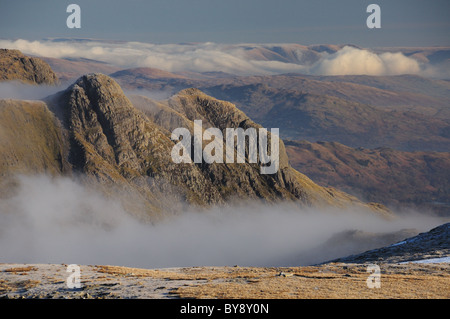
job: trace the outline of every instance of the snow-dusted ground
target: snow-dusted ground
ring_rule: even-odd
[[[435,258],[427,259],[411,261],[406,262],[402,262],[401,264],[410,263],[408,262],[417,263],[450,263],[450,256],[445,256],[447,257]]]

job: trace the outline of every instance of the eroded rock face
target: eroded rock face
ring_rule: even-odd
[[[113,79],[101,74],[93,74],[82,77],[66,90],[49,99],[52,108],[62,121],[70,142],[70,149],[68,159],[75,171],[80,172],[103,185],[111,184],[116,188],[132,193],[136,191],[153,211],[160,211],[172,204],[173,197],[200,205],[219,203],[222,199],[220,195],[204,176],[195,164],[176,164],[171,161],[171,150],[174,143],[160,131],[158,127],[141,112],[135,108],[123,93],[119,85]]]
[[[0,81],[18,80],[26,83],[37,84],[43,84],[54,85],[58,83],[58,79],[56,75],[48,64],[39,58],[30,57],[23,55],[20,51],[16,50],[0,49]]]

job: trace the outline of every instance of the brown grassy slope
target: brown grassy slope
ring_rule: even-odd
[[[27,173],[41,173],[58,174],[65,170],[66,166],[64,162],[64,145],[62,133],[55,117],[48,109],[44,102],[37,101],[0,100],[0,176],[14,172]]]
[[[16,176],[19,174],[40,174],[44,173],[56,176],[64,173],[70,170],[70,166],[65,159],[66,147],[62,132],[55,117],[48,109],[44,102],[36,101],[0,100],[0,197],[8,196],[12,194],[17,184]]]
[[[332,86],[335,82],[346,83],[352,83],[358,85],[366,86],[382,90],[387,90],[402,93],[411,93],[415,94],[437,98],[449,99],[450,83],[447,81],[422,77],[417,75],[406,75],[384,76],[352,75],[346,75],[344,76],[318,76],[308,77],[308,78],[328,83]]]
[[[381,202],[387,204],[432,204],[432,202],[450,202],[450,153],[426,152],[405,152],[387,148],[367,149],[353,148],[334,142],[323,142],[313,143],[305,141],[286,141],[286,149],[292,166],[308,175],[320,185],[335,187],[358,196],[367,200]]]
[[[291,90],[318,95],[327,95],[353,102],[372,105],[381,108],[388,108],[406,110],[416,110],[428,115],[435,115],[448,108],[450,100],[450,89],[447,81],[432,80],[420,77],[401,77],[351,76],[334,76],[324,77],[304,76],[295,74],[258,77],[243,77],[216,81],[216,86],[210,84],[204,90],[219,97],[232,101],[240,106],[248,104],[245,100],[265,89],[269,88],[277,90]],[[444,113],[440,114],[445,118]]]

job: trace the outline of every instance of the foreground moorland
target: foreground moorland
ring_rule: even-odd
[[[450,267],[448,263],[426,264],[411,263],[403,264],[380,264],[380,288],[368,288],[367,281],[370,275],[365,264],[354,264],[333,263],[318,266],[298,267],[271,267],[267,268],[247,267],[199,267],[152,269],[145,269],[113,266],[89,265],[81,266],[81,288],[68,289],[66,281],[70,274],[66,272],[67,265],[61,264],[0,264],[0,298],[35,298],[80,299],[103,298],[113,299],[120,298],[146,299],[185,298],[254,299],[328,299],[395,298],[406,299],[419,298],[448,299],[450,295],[450,279],[448,275]]]

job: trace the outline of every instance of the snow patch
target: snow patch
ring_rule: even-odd
[[[426,264],[433,263],[450,263],[450,256],[446,256],[446,257],[435,258],[419,260],[404,262],[400,263],[402,264],[413,263],[422,263]]]
[[[402,241],[391,245],[390,247],[399,246],[404,244],[408,241]]]

